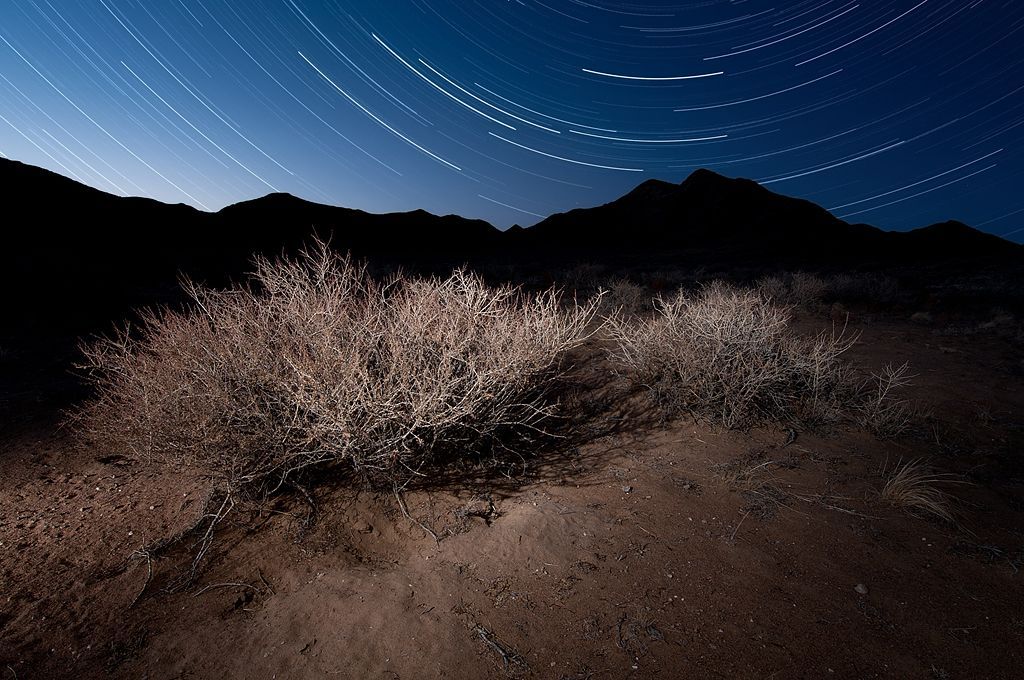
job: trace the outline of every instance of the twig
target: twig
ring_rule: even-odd
[[[150,552],[143,548],[132,553],[131,557],[133,560],[136,556],[145,558],[147,562],[147,577],[145,583],[129,605],[128,609],[132,609],[145,592],[150,584],[153,576],[152,559]]]
[[[647,534],[659,540],[660,540],[657,535],[649,531],[642,526],[637,523],[636,526],[646,533]]]
[[[826,508],[839,512],[867,519],[880,520],[884,518],[864,514],[833,505],[822,502],[821,505]]]
[[[271,595],[277,595],[275,590],[266,579],[262,573],[262,572],[259,568],[257,571],[260,579]]]
[[[743,516],[739,522],[734,529],[730,538],[730,541],[734,540],[737,532],[740,527],[750,513],[749,509]]]
[[[622,629],[627,617],[624,612],[617,621],[616,630],[616,646],[622,649],[626,649],[628,645],[622,634]]]
[[[507,673],[511,663],[526,668],[529,666],[520,654],[508,648],[497,638],[493,632],[478,624],[474,626],[474,630],[485,644],[498,653],[502,658]]]
[[[302,523],[303,529],[308,529],[316,520],[318,513],[318,507],[310,491],[303,485],[292,479],[289,483],[302,494],[305,500],[310,507],[309,512]]]
[[[884,519],[885,518],[868,515],[824,502],[825,501],[820,498],[796,495],[792,496],[804,502],[812,503],[816,503],[828,509],[847,514],[867,519],[878,520]]]
[[[226,587],[241,587],[253,590],[258,592],[258,589],[250,584],[231,582],[224,583],[219,583],[207,585],[195,593],[194,593],[193,597],[197,597],[202,594],[210,590]]]
[[[439,547],[440,541],[436,533],[423,523],[411,516],[406,507],[399,490],[396,485],[394,490],[394,494],[401,510],[405,517],[416,524],[433,538]]]
[[[224,518],[234,508],[234,499],[228,492],[216,513],[206,513],[200,521],[209,520],[208,528],[198,543],[200,547],[193,559],[191,567],[183,582],[179,584],[182,588],[192,583],[198,572],[201,563],[212,545],[215,529]]]

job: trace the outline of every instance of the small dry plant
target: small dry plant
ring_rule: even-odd
[[[601,299],[600,310],[604,316],[617,315],[623,317],[633,317],[648,314],[654,311],[654,293],[645,286],[636,283],[624,277],[617,277],[607,283],[607,287],[600,290]]]
[[[914,416],[914,406],[907,400],[902,398],[899,393],[911,383],[913,377],[910,373],[909,365],[905,363],[899,366],[887,365],[878,373],[874,373],[862,384],[862,399],[858,408],[861,424],[881,438],[899,436],[909,428]]]
[[[850,302],[874,305],[892,305],[900,301],[901,295],[899,284],[897,280],[889,276],[877,273],[860,273],[858,274],[836,274],[831,276],[826,280],[828,297],[850,303]]]
[[[288,484],[298,485],[300,471],[329,465],[374,483],[400,488],[411,479],[444,476],[444,464],[481,459],[544,432],[556,410],[548,395],[564,352],[582,343],[593,331],[597,300],[587,305],[564,304],[555,290],[532,295],[510,286],[492,288],[468,271],[457,271],[447,278],[420,279],[398,276],[380,284],[362,266],[318,243],[295,259],[257,259],[251,284],[219,291],[186,283],[191,303],[185,311],[162,310],[145,313],[140,326],[86,344],[81,367],[95,388],[95,396],[75,416],[78,430],[107,448],[148,462],[188,469],[209,478],[212,490],[208,519],[210,530],[240,500],[261,500]]]
[[[809,338],[791,333],[788,310],[776,305],[756,291],[739,289],[717,281],[691,295],[682,290],[673,297],[656,299],[657,316],[647,319],[610,318],[609,325],[616,344],[611,356],[637,380],[654,390],[671,412],[685,412],[732,427],[743,427],[760,420],[781,419],[814,423],[839,419],[851,395],[847,369],[839,358],[856,340],[836,331]]]
[[[718,465],[712,468],[726,483],[731,490],[739,492],[746,501],[742,510],[745,516],[751,514],[760,519],[769,519],[774,516],[776,510],[787,502],[787,495],[777,483],[772,471],[772,466],[779,466],[781,461],[765,459],[763,455],[746,455]]]
[[[828,283],[819,276],[801,271],[797,271],[786,275],[772,275],[764,277],[757,282],[758,289],[765,297],[777,303],[810,309],[820,306],[829,291]]]
[[[790,284],[790,303],[810,307],[821,303],[828,292],[828,285],[820,276],[800,271],[792,273]]]
[[[882,499],[899,507],[944,521],[952,523],[954,519],[951,495],[939,488],[938,484],[956,482],[951,475],[933,472],[921,459],[899,462],[892,470],[883,471],[883,476],[886,480],[880,494]]]

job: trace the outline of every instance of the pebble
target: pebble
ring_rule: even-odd
[[[859,582],[854,589],[858,594],[865,595],[869,592],[867,586]]]
[[[627,494],[631,493],[633,491],[633,487],[628,485],[622,487],[622,491]]]

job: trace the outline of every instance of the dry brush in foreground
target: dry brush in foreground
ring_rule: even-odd
[[[556,409],[546,393],[556,377],[562,353],[582,343],[592,331],[596,305],[563,304],[555,290],[532,295],[510,286],[491,288],[471,272],[457,271],[447,278],[420,279],[400,276],[379,284],[362,266],[320,244],[294,259],[257,259],[251,284],[219,291],[187,283],[191,303],[185,311],[162,310],[146,313],[140,326],[85,345],[83,369],[95,388],[95,397],[76,414],[77,427],[95,442],[148,462],[188,469],[211,480],[214,524],[240,499],[261,500],[311,468],[333,466],[372,482],[400,487],[414,477],[438,474],[441,464],[480,458],[542,432]]]
[[[717,281],[692,294],[681,290],[674,297],[656,299],[657,315],[633,321],[621,316],[610,319],[611,332],[616,344],[611,359],[627,369],[633,379],[651,388],[671,413],[687,413],[732,427],[743,427],[759,421],[777,420],[810,423],[833,422],[844,416],[858,391],[850,376],[849,366],[840,359],[856,339],[839,332],[826,332],[810,338],[792,333],[787,309],[776,305],[756,290],[744,290]]]

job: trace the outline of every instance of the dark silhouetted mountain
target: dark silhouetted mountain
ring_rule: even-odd
[[[642,253],[660,250],[762,258],[779,258],[790,263],[806,262],[811,266],[862,260],[899,262],[996,256],[1021,256],[1021,246],[957,223],[947,223],[903,233],[883,231],[868,225],[846,223],[814,203],[777,194],[751,180],[727,178],[702,168],[678,185],[650,179],[621,198],[601,206],[553,215],[526,231],[525,240],[560,249],[572,248],[594,252]]]
[[[905,232],[889,232],[894,241],[907,243],[907,249],[927,252],[951,254],[959,253],[968,255],[977,254],[996,254],[1010,252],[1020,253],[1021,245],[1011,243],[997,236],[980,231],[958,221],[952,220]]]
[[[317,204],[281,192],[233,205],[213,214],[149,199],[116,197],[40,168],[0,158],[0,196],[6,216],[0,240],[0,284],[4,285],[7,307],[33,317],[42,305],[51,313],[72,313],[105,305],[118,308],[161,300],[164,292],[174,289],[179,272],[217,284],[243,275],[254,252],[271,255],[296,249],[315,235],[330,240],[332,246],[381,263],[399,264],[429,271],[469,262],[528,266],[542,261],[544,268],[584,260],[615,262],[707,262],[723,268],[734,262],[747,266],[816,268],[868,262],[888,264],[962,262],[980,258],[1022,260],[1023,247],[952,221],[904,233],[886,232],[867,225],[846,223],[813,203],[776,194],[750,180],[727,178],[707,170],[697,170],[679,185],[651,179],[609,204],[553,215],[531,228],[515,227],[503,232],[482,221],[452,216],[439,217],[420,210],[405,213],[379,214]]]
[[[847,240],[861,233],[812,203],[775,194],[749,180],[729,179],[707,170],[697,170],[679,185],[651,179],[621,198],[600,207],[576,210],[552,216],[533,227],[536,233],[551,239],[571,241],[586,237],[596,243],[611,242],[618,248],[632,248],[644,243],[669,248],[713,248],[750,245],[760,250],[767,241],[803,246],[810,240],[815,245]]]
[[[337,249],[398,264],[413,262],[450,266],[495,249],[502,232],[483,221],[452,216],[438,217],[422,211],[379,215],[309,202],[287,194],[274,194],[236,204],[212,214],[184,205],[170,205],[149,199],[118,197],[86,186],[55,173],[14,161],[0,159],[0,195],[6,216],[0,239],[0,282],[7,292],[3,313],[34,317],[40,304],[57,313],[103,316],[101,312],[175,297],[179,273],[219,285],[246,272],[254,252],[271,255],[297,250],[315,235],[328,240]]]
[[[35,266],[58,257],[70,266],[94,269],[106,268],[151,270],[165,265],[187,269],[210,261],[214,272],[224,269],[221,257],[249,259],[253,252],[276,252],[307,242],[314,233],[330,237],[335,247],[368,255],[389,252],[460,257],[492,246],[501,233],[486,222],[453,216],[438,217],[422,211],[377,215],[351,209],[322,205],[280,193],[236,204],[211,214],[183,205],[168,205],[150,199],[117,197],[80,184],[52,172],[13,161],[0,159],[0,183],[7,215],[20,216],[21,224],[9,224],[2,238],[8,252],[17,252],[24,271],[49,272],[51,268]]]

